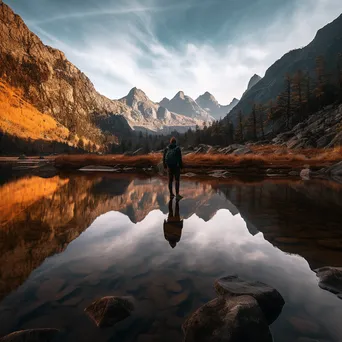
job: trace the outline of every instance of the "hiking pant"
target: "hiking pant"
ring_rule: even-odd
[[[169,184],[169,188],[170,194],[172,193],[173,183],[174,178],[175,178],[175,182],[176,194],[179,194],[180,182],[180,168],[178,167],[169,167],[168,170]]]

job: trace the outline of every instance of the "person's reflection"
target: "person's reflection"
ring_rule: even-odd
[[[169,212],[167,220],[164,220],[164,236],[165,238],[169,243],[172,248],[176,248],[175,247],[179,241],[180,241],[182,232],[183,224],[183,220],[180,219],[179,208],[179,201],[176,201],[175,211],[173,214],[173,202],[171,199],[169,202]]]

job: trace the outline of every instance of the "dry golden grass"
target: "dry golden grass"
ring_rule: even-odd
[[[250,154],[241,156],[214,154],[192,154],[184,156],[183,160],[185,168],[193,168],[246,167],[303,167],[306,165],[321,167],[335,163],[342,160],[342,147],[328,150],[303,150],[281,154],[270,153],[266,154]],[[108,166],[116,166],[120,165],[140,168],[152,166],[156,166],[162,161],[162,154],[148,154],[150,155],[135,156],[133,157],[121,155],[106,155],[102,156],[94,155],[66,155],[58,156],[55,161],[57,167],[61,167],[77,169],[87,165]],[[274,147],[264,147],[270,151],[275,148]]]
[[[20,92],[12,87],[1,81],[0,82],[0,130],[14,136],[25,139],[52,141],[66,142],[69,135],[69,130],[58,123],[50,116],[40,112],[30,104],[24,100]]]

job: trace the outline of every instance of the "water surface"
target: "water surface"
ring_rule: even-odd
[[[338,184],[318,181],[307,182],[283,180],[272,180],[244,182],[236,180],[183,180],[182,191],[185,197],[179,204],[179,219],[175,211],[175,202],[169,205],[166,182],[164,178],[145,178],[132,175],[59,175],[49,178],[28,176],[0,183],[0,318],[0,336],[16,330],[41,327],[55,327],[63,330],[66,341],[182,341],[181,324],[188,315],[202,305],[215,297],[213,282],[218,277],[234,274],[250,279],[260,280],[278,289],[286,301],[283,311],[271,328],[275,341],[295,341],[302,337],[328,341],[342,341],[342,301],[333,295],[320,289],[313,269],[326,265],[342,266],[342,189]],[[134,315],[112,328],[98,330],[82,310],[94,300],[107,295],[132,295],[138,304]]]

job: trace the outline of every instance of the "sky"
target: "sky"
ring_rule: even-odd
[[[172,98],[180,89],[195,99],[206,91],[211,92],[222,105],[229,104],[234,97],[239,98],[245,90],[249,80],[255,73],[263,76],[268,67],[290,50],[305,46],[312,40],[319,29],[339,16],[342,12],[342,0],[123,0],[3,0],[17,13],[22,17],[31,30],[39,36],[45,44],[58,48],[66,54],[67,58],[89,77],[99,92],[112,99],[124,97],[133,86],[142,89],[151,100],[158,102],[164,97]]]

